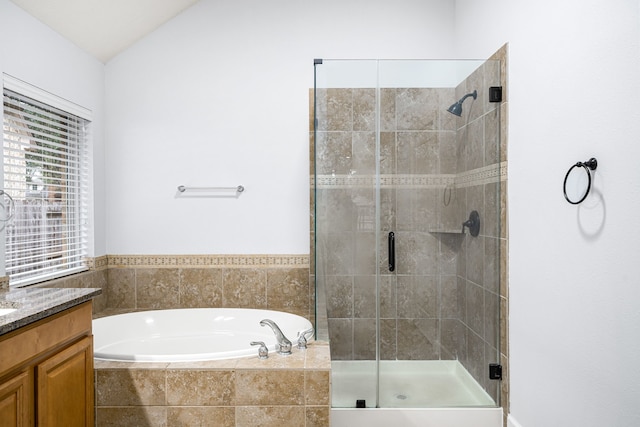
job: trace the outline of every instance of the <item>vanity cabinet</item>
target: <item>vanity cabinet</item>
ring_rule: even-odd
[[[34,426],[61,427],[79,427],[92,426],[94,422],[93,343],[91,332],[91,301],[82,304],[41,320],[0,337],[0,427]]]

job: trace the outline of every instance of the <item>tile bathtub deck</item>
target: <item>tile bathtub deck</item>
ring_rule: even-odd
[[[328,426],[330,409],[330,371],[331,367],[329,345],[324,342],[311,342],[307,350],[293,349],[293,355],[285,357],[272,353],[268,360],[260,360],[255,356],[247,358],[197,362],[159,363],[116,362],[95,360],[97,413],[97,426],[122,425],[144,421],[144,425],[155,426],[210,425],[212,417],[218,420],[215,425],[233,427],[251,424],[252,417],[257,417],[271,425],[277,425],[285,418],[290,425]]]

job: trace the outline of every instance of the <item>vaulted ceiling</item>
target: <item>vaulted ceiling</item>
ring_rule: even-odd
[[[84,50],[105,63],[119,53],[181,12],[200,0],[10,0],[15,4]]]

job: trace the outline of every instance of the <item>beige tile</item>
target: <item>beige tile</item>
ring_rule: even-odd
[[[201,307],[222,307],[222,295],[223,291],[222,280],[222,269],[184,268],[180,270],[180,307],[190,308]]]
[[[316,156],[319,160],[316,164],[316,171],[318,175],[322,175],[331,174],[334,170],[336,174],[345,174],[352,170],[352,132],[318,132],[316,136]]]
[[[438,358],[439,345],[438,336],[438,325],[439,321],[435,319],[398,319],[397,324],[397,358],[400,360],[430,360]]]
[[[167,407],[167,424],[171,427],[236,427],[235,416],[235,407]]]
[[[500,297],[500,352],[507,356],[509,355],[508,334],[508,300],[504,297]]]
[[[96,271],[89,273],[93,275],[93,282],[92,287],[98,288],[102,289],[102,294],[98,296],[93,298],[93,312],[97,313],[101,312],[108,307],[108,273],[106,269],[102,270]]]
[[[308,406],[305,408],[306,414],[306,427],[330,427],[330,406]]]
[[[336,131],[345,130],[349,131],[353,129],[353,89],[321,89],[316,92],[317,96],[316,104],[319,130],[331,130]],[[326,108],[330,105],[330,109]]]
[[[326,342],[318,341],[310,342],[307,349],[305,352],[305,369],[313,369],[318,370],[331,369],[330,345]]]
[[[137,308],[144,308],[161,309],[176,308],[179,306],[179,270],[174,268],[142,268],[136,270],[136,292]]]
[[[164,405],[166,400],[165,379],[166,375],[164,370],[155,370],[103,369],[96,372],[97,393],[96,400],[98,406],[121,406]]]
[[[493,293],[488,291],[484,291],[484,311],[483,315],[484,327],[484,331],[483,338],[487,344],[494,348],[499,348],[500,325],[499,321],[500,299],[499,295]]]
[[[135,308],[136,304],[135,293],[135,270],[131,269],[124,269],[110,268],[107,275],[108,283],[108,292],[107,307],[112,308]]]
[[[236,373],[236,404],[240,406],[255,405],[269,406],[270,405],[304,405],[304,371],[298,370],[278,370],[264,371],[238,370]]]
[[[474,332],[480,336],[483,336],[484,326],[484,315],[485,311],[484,292],[482,288],[472,283],[468,283],[466,287],[466,323]]]
[[[318,371],[309,371],[305,371],[305,405],[330,405],[330,371],[326,370]]]
[[[432,130],[437,128],[438,122],[438,112],[440,109],[438,102],[438,89],[426,88],[402,88],[397,90],[396,95],[397,121],[397,128],[401,130]]]
[[[103,369],[120,370],[162,370],[166,369],[170,364],[166,362],[138,362],[116,361],[112,361],[95,359],[94,362],[94,369],[97,370]]]
[[[304,268],[290,269],[275,269],[267,270],[266,274],[267,278],[267,308],[273,310],[283,311],[297,314],[305,316],[310,312],[309,299],[309,268]]]
[[[353,360],[353,319],[328,319],[329,339],[331,343],[330,347],[332,360]]]
[[[126,426],[147,427],[164,427],[168,426],[167,421],[167,411],[165,407],[147,406],[149,407],[127,407],[105,408],[97,408],[96,413],[96,427],[122,427]]]
[[[510,402],[509,398],[510,394],[509,365],[509,361],[508,357],[501,353],[501,360],[503,376],[501,383],[501,389],[500,402],[506,413],[509,413],[510,406]]]
[[[252,370],[267,369],[303,369],[305,364],[305,351],[298,349],[295,345],[292,349],[292,354],[287,356],[281,355],[274,351],[269,352],[269,356],[268,359],[259,359],[257,355],[257,346],[256,349],[256,356],[237,359],[236,369]]]
[[[483,282],[484,288],[494,293],[499,293],[500,287],[500,274],[499,270],[500,262],[500,249],[501,241],[497,238],[486,237],[484,240],[485,244],[484,251],[484,262],[483,275],[484,273]]]
[[[439,146],[436,132],[426,131],[413,131],[409,132],[398,132],[397,137],[398,148],[397,159],[398,174],[434,174],[439,173]]]
[[[199,361],[173,362],[168,364],[168,369],[175,370],[233,370],[235,369],[239,359],[233,359],[211,360]]]
[[[376,316],[376,307],[377,303],[376,294],[376,276],[371,275],[369,276],[357,276],[353,278],[353,317],[360,318],[372,318]],[[387,283],[386,279],[384,282]]]
[[[396,132],[381,132],[379,136],[380,140],[380,174],[394,174],[397,169],[397,164],[396,160],[397,154],[397,141]]]
[[[353,130],[362,131],[375,131],[376,127],[376,94],[375,89],[369,88],[360,88],[358,89],[353,89]]]
[[[353,319],[353,335],[354,360],[375,360],[376,356],[376,319]]]
[[[380,333],[380,352],[382,360],[397,360],[397,321],[394,317],[393,319],[381,319],[380,324],[381,328]]]
[[[376,170],[376,133],[368,131],[362,132],[353,132],[353,160],[352,167],[358,174],[367,175],[374,174]]]
[[[235,373],[232,371],[212,371],[198,370],[194,371],[186,370],[167,370],[167,404],[171,406],[229,406],[233,405],[235,397]]]
[[[396,233],[396,271],[398,275],[429,275],[438,273],[438,266],[437,261],[440,243],[436,237],[430,233],[424,232],[403,231]],[[385,247],[382,253],[386,253],[386,242],[384,242]]]
[[[397,286],[397,309],[399,318],[437,318],[439,314],[438,276],[399,276]]]
[[[440,358],[443,360],[449,360],[462,359],[466,352],[467,345],[466,344],[467,329],[458,319],[443,319],[441,322],[441,330],[440,334],[441,352]]]
[[[499,269],[500,285],[500,295],[508,299],[508,240],[504,239],[500,239],[500,250],[499,248],[500,256],[500,265]]]
[[[397,130],[397,117],[396,112],[397,96],[396,96],[398,89],[392,88],[382,88],[380,91],[380,129],[384,131],[393,130]],[[394,173],[392,172],[385,172],[388,173]]]
[[[460,319],[460,307],[458,299],[457,280],[456,276],[441,276],[440,279],[441,306],[440,308],[441,318],[448,319]]]
[[[377,266],[377,261],[375,256],[375,252],[371,249],[376,246],[376,233],[371,230],[374,216],[372,207],[358,207],[358,221],[356,221],[356,231],[354,235],[353,271],[357,275],[371,275],[375,274]],[[361,212],[364,208],[364,214]]]
[[[353,316],[354,305],[353,284],[353,278],[349,276],[327,276],[325,279],[327,310],[327,315],[331,318],[348,318]]]
[[[267,308],[266,281],[266,269],[242,268],[223,269],[223,307],[252,308]]]
[[[245,406],[236,408],[236,426],[241,427],[271,427],[294,426],[305,426],[305,406]]]

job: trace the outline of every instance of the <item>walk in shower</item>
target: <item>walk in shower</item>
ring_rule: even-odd
[[[498,407],[500,394],[499,319],[500,213],[500,66],[499,61],[342,60],[314,60],[314,84],[312,112],[312,229],[318,337],[330,340],[332,367],[332,408],[407,408]]]

